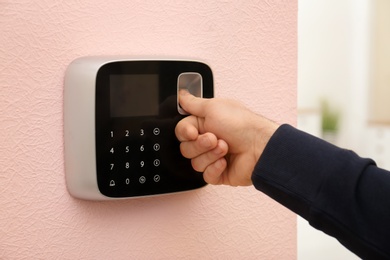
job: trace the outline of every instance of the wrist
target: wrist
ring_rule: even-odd
[[[256,121],[256,129],[255,136],[254,141],[255,139],[254,146],[254,158],[256,164],[258,160],[259,160],[263,152],[269,141],[280,125],[268,119],[261,116],[257,116],[260,117]]]

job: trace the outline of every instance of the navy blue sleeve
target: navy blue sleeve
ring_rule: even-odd
[[[343,245],[363,259],[390,259],[390,172],[377,167],[371,159],[363,159],[351,151],[339,148],[320,139],[298,130],[288,125],[282,125],[277,130],[267,145],[252,174],[252,180],[255,187],[283,205],[309,221],[312,226],[338,239]]]

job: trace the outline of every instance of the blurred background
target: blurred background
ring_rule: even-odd
[[[341,147],[353,150],[363,157],[371,157],[381,168],[390,169],[390,0],[298,0],[299,9],[298,14],[298,128],[329,141]],[[303,220],[298,218],[298,260],[315,259],[359,259],[335,240],[312,228]]]

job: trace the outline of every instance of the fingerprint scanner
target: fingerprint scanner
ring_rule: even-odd
[[[179,94],[180,89],[181,90],[186,90],[193,95],[197,97],[203,97],[203,89],[202,78],[201,74],[193,72],[184,72],[186,73],[181,73],[178,77],[178,81],[177,94]],[[178,96],[177,102],[178,112],[183,115],[187,115],[188,113],[182,109],[179,103],[179,95],[176,96]]]

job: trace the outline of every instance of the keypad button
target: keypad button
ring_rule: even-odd
[[[139,183],[144,184],[146,181],[146,177],[145,176],[141,176],[139,179]]]
[[[157,143],[155,143],[153,147],[154,151],[159,151],[160,149],[160,145]]]
[[[157,136],[158,135],[160,134],[160,129],[158,128],[154,128],[153,133],[153,134]]]
[[[159,159],[155,159],[153,162],[153,164],[156,168],[157,167],[160,165],[160,160]]]
[[[159,182],[161,178],[160,175],[156,174],[156,176],[155,174],[153,178],[154,182]]]

